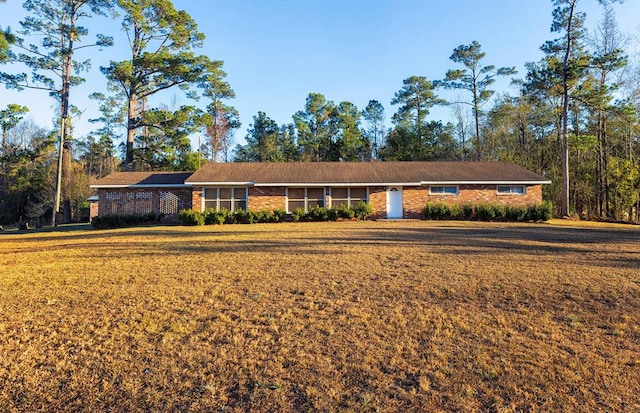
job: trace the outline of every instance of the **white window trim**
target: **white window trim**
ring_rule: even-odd
[[[309,208],[308,203],[309,200],[308,195],[308,189],[316,189],[320,187],[287,187],[286,188],[286,207],[287,213],[291,213],[294,211],[289,210],[289,189],[291,188],[304,189],[304,206],[305,212],[309,212]],[[321,187],[323,191],[323,207],[326,207],[327,187]]]
[[[429,188],[429,195],[446,196],[458,196],[459,194],[459,186],[455,185],[430,185]],[[455,188],[455,193],[446,192],[445,193],[444,188]],[[443,188],[443,192],[433,192],[431,189],[435,187],[439,188]]]
[[[220,188],[227,188],[231,189],[231,207],[230,211],[234,212],[235,208],[234,205],[236,201],[241,199],[235,197],[236,193],[236,187],[203,187],[201,213],[206,209],[206,201],[215,201],[215,210],[218,211],[220,210]],[[246,209],[248,209],[248,188],[242,188],[244,191],[244,200],[246,205]],[[207,197],[207,192],[215,190],[215,198]]]
[[[364,186],[354,186],[352,187],[346,187],[347,191],[347,204],[349,207],[353,207],[352,202],[351,189],[354,188],[364,188],[365,190],[365,197],[364,202],[367,203],[369,202],[369,188],[368,186],[362,187]],[[333,194],[333,187],[329,187],[330,193],[330,208],[333,208],[333,203],[334,199]],[[357,197],[359,203],[362,199]],[[337,199],[344,200],[344,198],[343,198],[339,198]]]
[[[526,195],[526,186],[524,185],[500,185],[496,186],[496,194],[499,196],[519,196]],[[523,190],[521,191],[513,192],[512,193],[511,188],[520,188]],[[500,191],[500,188],[509,188],[509,192]]]

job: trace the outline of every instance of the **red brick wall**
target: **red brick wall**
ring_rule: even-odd
[[[403,186],[403,217],[409,219],[417,219],[422,217],[422,210],[427,202],[443,202],[449,204],[465,204],[494,203],[524,206],[542,202],[542,185],[527,185],[525,195],[498,195],[496,185],[459,185],[459,195],[429,195],[429,186]],[[248,193],[248,208],[252,210],[269,209],[286,209],[286,187],[250,187]],[[369,187],[369,202],[372,206],[373,210],[372,218],[377,219],[386,218],[386,204],[387,200],[386,187],[382,186]],[[194,210],[202,210],[202,187],[194,187],[192,193],[192,204]]]
[[[99,215],[99,202],[91,201],[90,204],[90,214],[89,218],[90,220],[94,217]]]
[[[287,209],[286,200],[286,187],[249,187],[248,196],[248,209],[253,210],[257,210],[266,209],[270,210],[279,209]]]
[[[443,202],[449,204],[465,204],[496,203],[507,205],[525,206],[542,203],[542,185],[530,185],[526,187],[526,195],[498,195],[496,185],[460,185],[458,196],[446,195],[429,195],[429,186],[423,186],[403,187],[403,217],[409,219],[422,217],[422,210],[427,202]],[[369,187],[369,202],[373,208],[372,218],[377,219],[386,218],[386,187]]]
[[[525,206],[533,204],[538,204],[542,202],[542,185],[530,185],[526,186],[526,193],[523,195],[512,194],[506,195],[498,195],[496,185],[459,185],[459,195],[429,195],[429,187],[407,187],[403,188],[403,205],[405,218],[421,218],[423,208],[427,202],[442,202],[448,204],[471,204],[494,203],[505,205]]]
[[[498,195],[496,185],[459,185],[459,193],[457,196],[447,195],[428,195],[428,186],[423,187],[427,194],[424,202],[443,202],[449,204],[465,204],[496,203],[506,205],[524,206],[534,204],[538,204],[542,202],[542,185],[532,185],[526,186],[526,193],[523,195],[512,194],[508,195]]]
[[[418,219],[422,217],[422,211],[427,201],[428,191],[425,187],[418,186],[414,187],[403,187],[403,218],[412,219]]]
[[[381,219],[386,218],[386,206],[387,202],[386,187],[383,187],[369,187],[369,202],[371,205],[373,210],[371,218],[376,219]]]
[[[196,211],[201,211],[204,209],[203,200],[203,188],[201,187],[193,187],[192,190],[192,209]]]
[[[98,215],[102,216],[111,214],[122,215],[137,213],[144,213],[151,212],[160,213],[160,192],[170,192],[174,194],[178,197],[178,209],[188,208],[192,208],[192,197],[191,188],[135,188],[137,189],[126,188],[114,189],[111,188],[107,189],[98,189]]]

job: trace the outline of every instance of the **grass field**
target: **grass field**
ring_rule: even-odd
[[[552,411],[640,411],[640,227],[582,225],[557,221],[541,225],[405,222],[360,222],[182,227],[156,227],[0,235],[0,411],[366,411],[487,411],[491,412]]]

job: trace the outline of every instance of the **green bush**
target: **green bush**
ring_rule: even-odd
[[[238,209],[228,213],[231,219],[231,223],[237,224],[244,223],[248,222],[248,212],[245,211],[241,209]]]
[[[338,219],[339,215],[339,213],[337,209],[336,209],[330,208],[332,209],[327,209],[326,217],[328,221],[335,221]]]
[[[439,220],[447,218],[450,216],[450,209],[448,205],[444,203],[440,202],[438,203],[427,203],[423,209],[423,218],[429,220]]]
[[[436,203],[427,203],[423,209],[423,218],[430,220],[455,219],[460,219],[464,217],[464,212],[463,207],[457,204],[450,205],[442,202]]]
[[[545,201],[540,204],[525,207],[515,206],[506,206],[499,204],[485,203],[473,205],[466,203],[462,205],[448,205],[444,203],[427,203],[423,210],[423,218],[429,220],[452,219],[469,219],[474,218],[481,221],[485,221],[504,220],[514,222],[525,222],[527,221],[540,222],[549,220],[552,216],[552,205],[549,201]]]
[[[506,215],[505,216],[508,221],[517,222],[523,222],[528,220],[528,207],[510,206],[506,206],[505,211]]]
[[[295,222],[299,222],[305,220],[307,215],[304,209],[305,208],[297,208],[291,213],[292,219]]]
[[[282,209],[276,209],[272,211],[273,213],[271,217],[271,222],[281,222],[285,221],[286,217],[286,210]]]
[[[260,211],[255,211],[249,210],[244,213],[242,218],[241,218],[240,222],[252,224],[257,223],[261,215]]]
[[[205,218],[204,214],[199,211],[190,210],[184,209],[179,212],[178,216],[180,221],[182,225],[194,226],[199,225],[205,225]]]
[[[205,225],[215,225],[213,224],[221,225],[225,222],[226,218],[226,212],[222,211],[218,211],[214,209],[207,209],[204,213],[205,222],[204,220]]]
[[[154,223],[159,223],[164,215],[153,212],[149,213],[141,214],[130,214],[122,215],[110,214],[101,216],[97,216],[92,219],[91,224],[95,229],[102,229],[124,227],[149,224]]]
[[[475,216],[477,220],[484,221],[489,221],[493,220],[496,216],[496,212],[492,204],[477,204],[475,207]]]
[[[535,222],[542,222],[547,221],[552,218],[552,213],[553,209],[551,201],[544,201],[540,204],[534,205],[530,205],[528,208],[528,220]]]
[[[355,217],[355,211],[347,205],[343,204],[338,207],[337,212],[338,217],[344,219],[349,219],[349,220]]]
[[[105,215],[101,216],[97,216],[93,217],[91,221],[91,225],[96,229],[114,228],[118,226],[118,221],[115,220],[117,216],[113,215]]]
[[[371,215],[373,211],[373,207],[368,203],[361,201],[353,208],[355,215],[355,217],[359,220],[365,220]]]
[[[260,209],[262,210],[254,211],[248,211],[248,219],[249,223],[264,223],[271,222],[271,219],[272,211],[265,209]]]
[[[224,211],[216,211],[213,217],[214,217],[214,223],[220,225],[224,224],[227,218],[228,213]]]
[[[328,215],[329,217],[328,211],[326,208],[322,207],[316,205],[316,206],[310,209],[307,214],[311,221],[328,221]]]
[[[423,219],[428,220],[436,219],[435,218],[436,214],[437,216],[436,205],[433,203],[428,202],[424,207],[422,213]]]
[[[503,220],[506,216],[506,209],[504,205],[498,204],[490,204],[493,209],[495,218],[499,220]]]
[[[464,219],[469,220],[472,218],[474,210],[473,205],[468,203],[466,203],[462,205],[462,211]]]
[[[461,206],[457,204],[454,204],[449,206],[449,213],[448,218],[451,219],[461,219],[464,217],[463,210],[462,206]]]

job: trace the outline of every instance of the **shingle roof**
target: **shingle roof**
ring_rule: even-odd
[[[195,172],[117,172],[100,179],[91,188],[178,186],[200,184],[291,185],[354,184],[377,185],[400,184],[421,184],[504,183],[537,184],[550,183],[548,179],[515,164],[502,162],[291,162],[287,163],[208,163]]]
[[[185,184],[185,180],[191,176],[194,172],[115,172],[99,180],[91,186],[92,188],[111,187],[127,187],[131,186],[144,187],[171,186],[181,186]]]
[[[515,164],[502,162],[294,162],[292,163],[210,163],[203,166],[186,180],[186,184],[221,184],[226,183],[262,185],[347,184],[417,184],[440,183],[526,183],[535,184],[550,183],[548,179]]]

